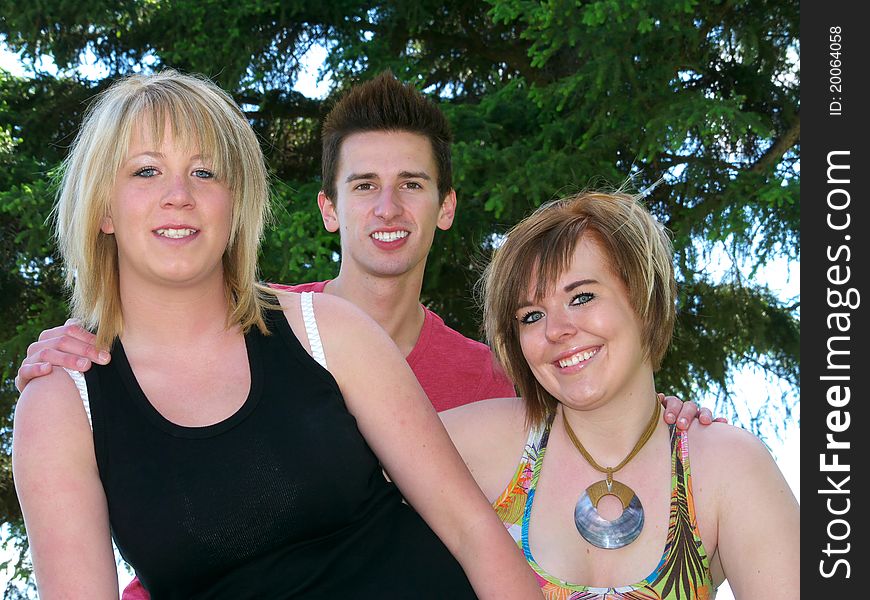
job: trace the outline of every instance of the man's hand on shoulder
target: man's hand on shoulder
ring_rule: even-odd
[[[694,401],[688,401],[684,402],[674,396],[666,396],[662,393],[658,393],[658,398],[665,407],[664,421],[669,424],[675,424],[679,430],[687,430],[692,421],[697,418],[702,425],[708,425],[713,422],[718,422],[727,423],[727,419],[721,417],[713,418],[711,411],[707,408],[700,408]]]
[[[110,353],[98,349],[95,345],[96,336],[82,328],[75,320],[70,319],[64,325],[45,330],[40,334],[39,339],[28,347],[27,355],[19,368],[15,381],[16,388],[21,393],[32,379],[51,373],[54,366],[80,371],[87,371],[93,363],[106,364],[110,361]]]

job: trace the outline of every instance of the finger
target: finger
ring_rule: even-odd
[[[662,393],[657,393],[656,395],[660,403],[665,407],[664,418],[665,422],[669,424],[673,424],[676,419],[676,412],[668,409],[668,404],[665,400],[665,395]]]
[[[77,370],[88,370],[92,361],[101,364],[107,364],[110,360],[109,353],[98,349],[94,345],[72,336],[67,335],[35,342],[28,347],[27,356],[24,361],[24,365],[39,362],[49,362],[54,365]],[[77,362],[80,358],[84,362]]]
[[[54,366],[85,372],[92,366],[92,360],[79,353],[72,353],[53,347],[47,347],[35,353],[32,357],[28,357],[23,364],[49,363]]]
[[[34,378],[49,374],[52,370],[52,364],[42,362],[33,364],[23,365],[19,368],[15,381],[16,389],[21,393],[29,382]]]
[[[727,418],[723,417],[718,417],[714,419],[713,418],[713,422],[725,423],[727,424],[729,422]]]
[[[705,407],[701,407],[699,412],[698,419],[700,423],[704,425],[708,425],[713,422],[713,418],[710,409]]]
[[[687,413],[687,408],[685,405],[680,399],[673,396],[666,396],[659,394],[660,398],[665,406],[665,421],[669,424],[677,423],[679,426],[679,420],[681,417],[686,418],[686,424],[694,417],[694,413],[690,409]]]
[[[66,324],[48,329],[42,331],[37,339],[40,341],[46,340],[63,336],[68,329],[76,325],[68,321]]]
[[[64,325],[45,330],[40,335],[38,341],[45,341],[50,339],[66,337],[71,337],[93,345],[96,341],[96,335],[88,331],[80,326],[77,321],[73,319],[69,319]]]
[[[686,430],[698,414],[699,410],[697,404],[692,401],[686,401],[680,405],[676,423],[678,429],[682,430]]]

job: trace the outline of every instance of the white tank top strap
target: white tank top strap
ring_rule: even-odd
[[[313,306],[313,298],[314,292],[301,292],[301,306],[303,319],[305,326],[306,332],[311,350],[312,356],[324,369],[328,369],[326,360],[315,316]]]
[[[93,429],[87,386],[85,378],[82,372],[72,370],[64,368],[73,381],[80,395],[90,428]]]

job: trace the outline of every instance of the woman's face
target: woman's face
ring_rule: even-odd
[[[116,176],[111,198],[110,213],[102,220],[101,229],[105,234],[115,234],[122,280],[132,281],[136,279],[172,285],[186,284],[214,277],[222,277],[222,258],[230,236],[232,216],[232,194],[226,184],[213,173],[211,157],[201,154],[198,147],[177,143],[167,122],[161,144],[153,140],[149,128],[141,122],[133,129],[127,154]]]
[[[562,403],[575,408],[596,408],[616,396],[641,391],[644,383],[649,384],[652,371],[641,344],[641,324],[632,307],[623,281],[610,267],[609,257],[593,235],[584,235],[577,244],[569,266],[558,279],[554,288],[539,303],[534,300],[534,284],[529,288],[527,304],[517,310],[520,345],[525,358],[538,382],[551,394]]]

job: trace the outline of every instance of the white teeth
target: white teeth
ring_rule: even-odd
[[[405,231],[385,232],[377,231],[373,233],[372,232],[371,237],[379,241],[386,242],[392,242],[406,237],[409,235],[409,231]]]
[[[182,229],[174,229],[168,228],[166,229],[157,229],[156,232],[160,236],[174,239],[178,239],[186,237],[192,235],[197,232],[197,230],[188,228]]]
[[[598,350],[597,349],[584,352],[580,352],[569,357],[565,359],[559,361],[559,367],[564,368],[575,365],[581,362],[589,359],[596,354]]]

